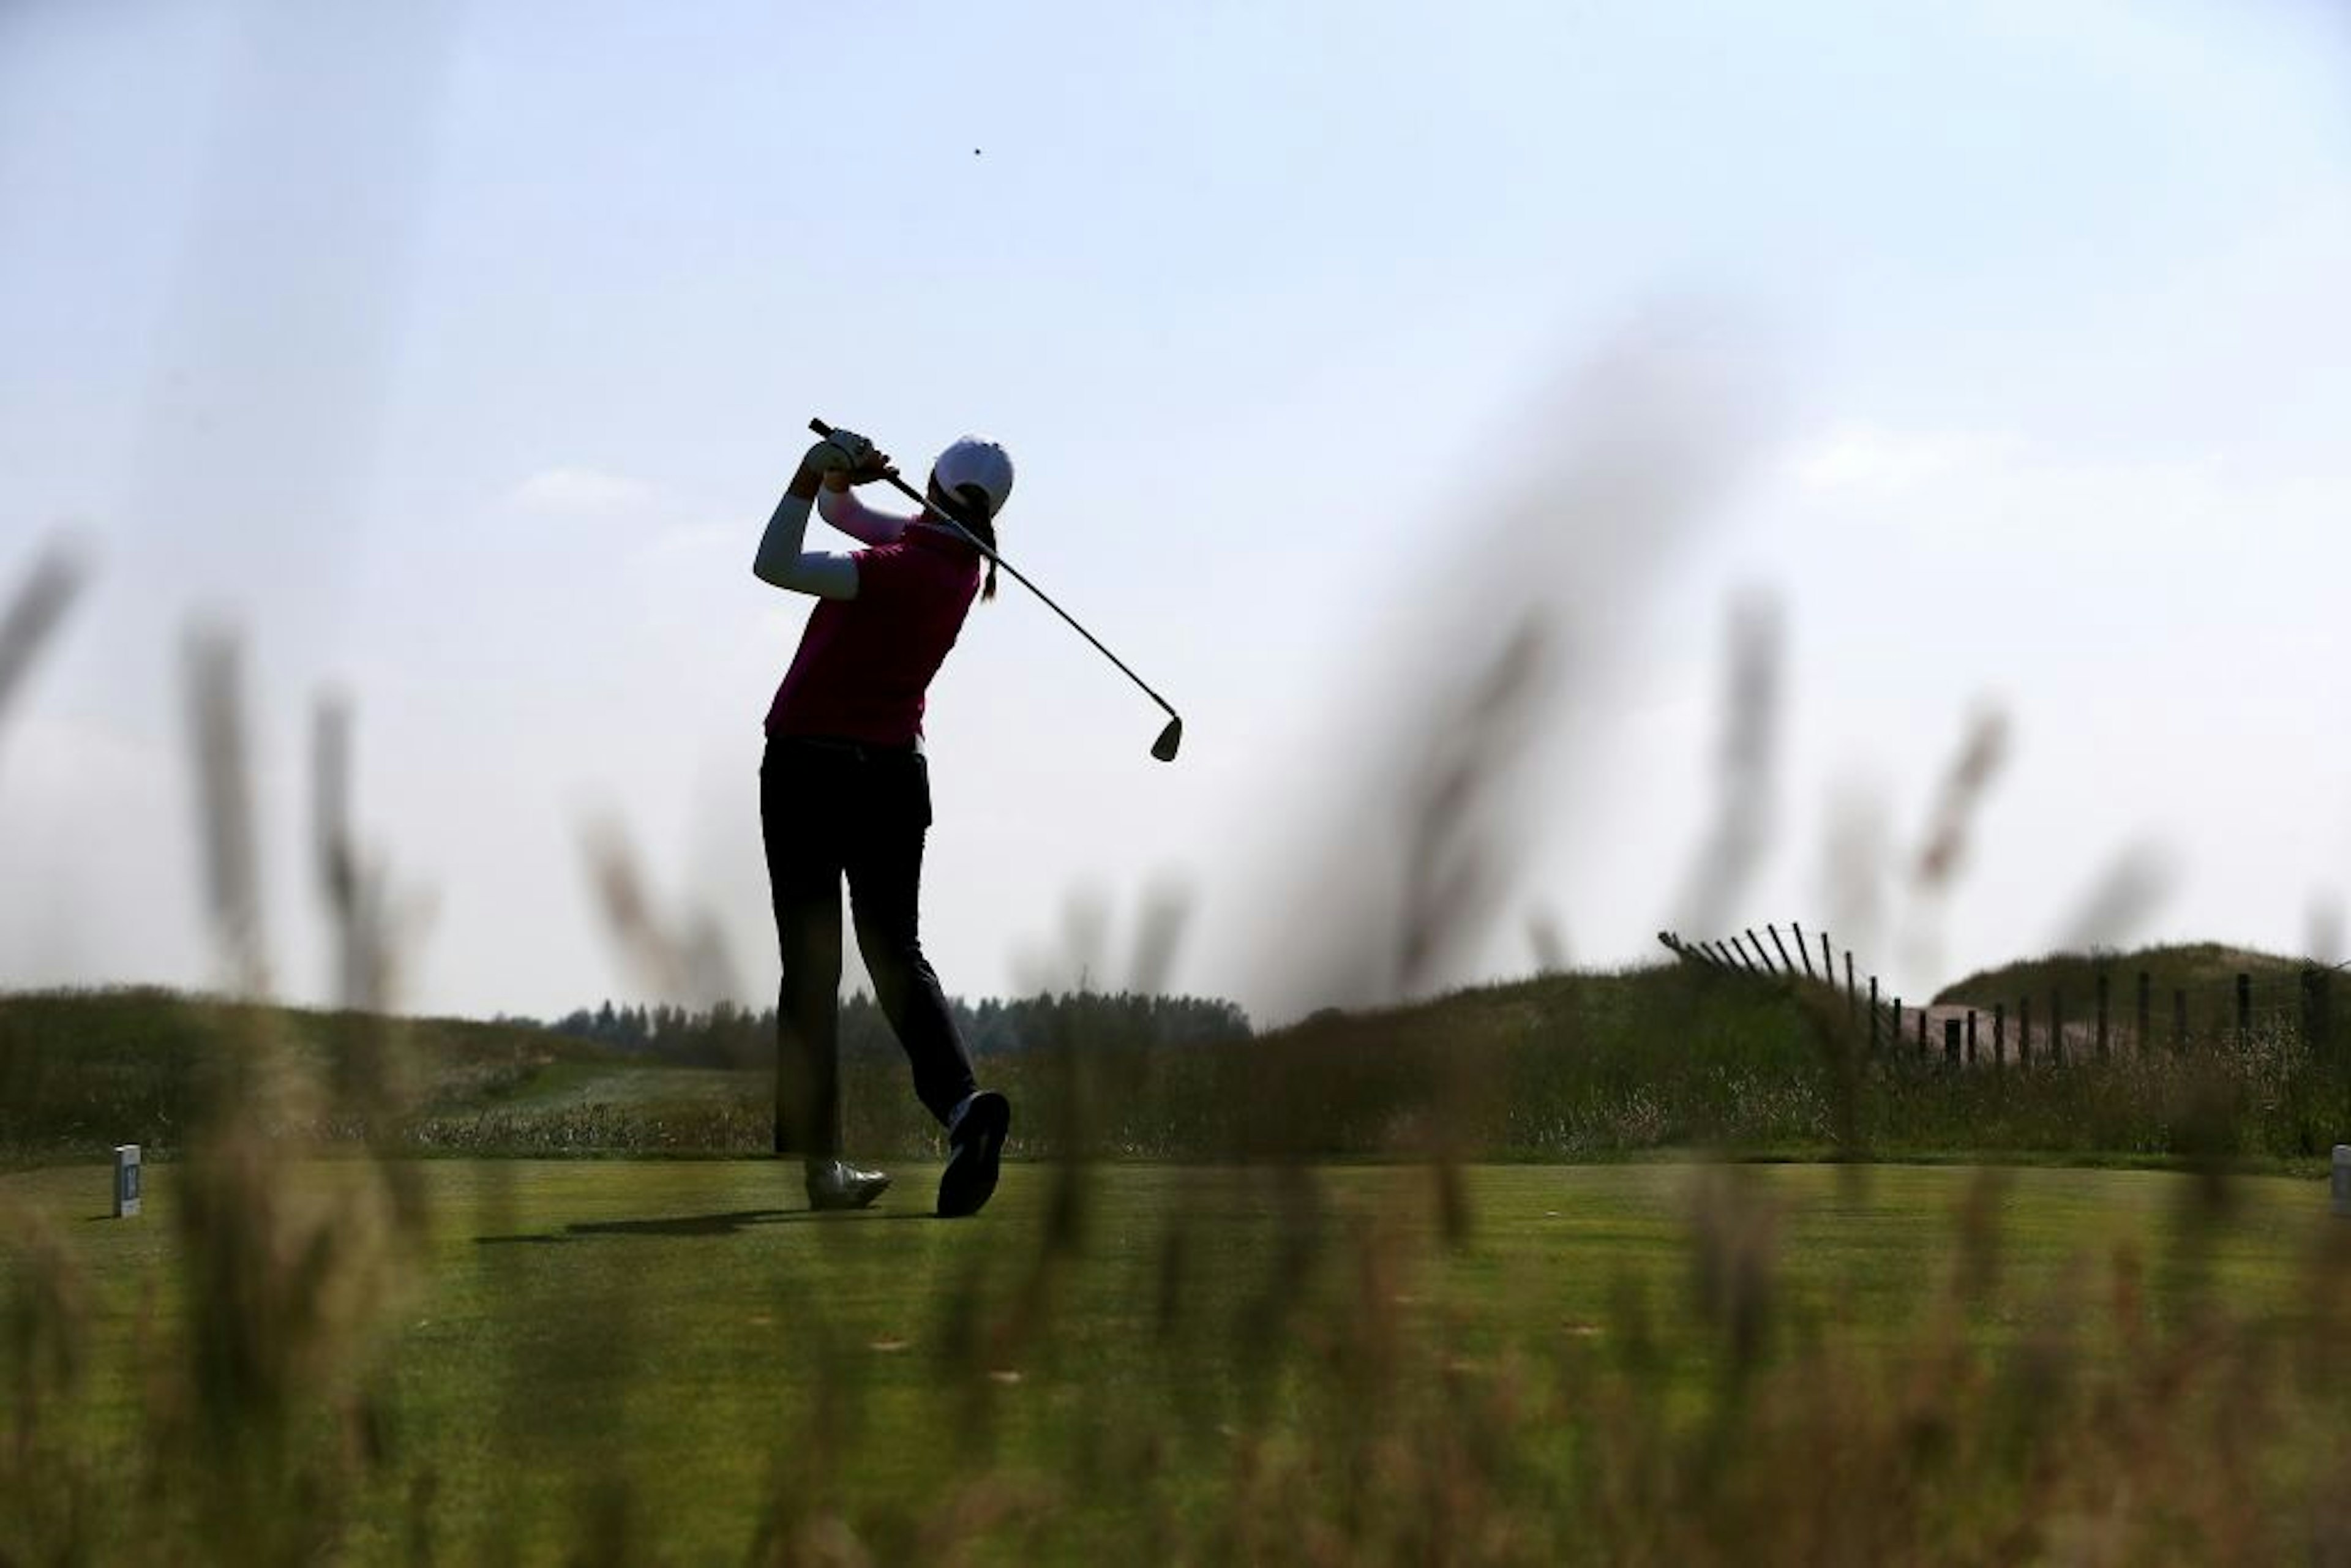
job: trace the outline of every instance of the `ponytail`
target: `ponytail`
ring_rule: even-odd
[[[950,515],[987,549],[987,570],[981,594],[982,600],[992,601],[997,595],[997,565],[993,555],[998,550],[997,537],[985,492],[977,485],[964,485],[951,497]]]

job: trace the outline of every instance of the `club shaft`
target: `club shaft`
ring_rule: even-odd
[[[1032,580],[910,484],[893,468],[884,469],[884,476],[895,487],[1029,590],[1122,672],[1173,719],[1178,716],[1175,709],[1130,667]],[[810,419],[810,429],[821,437],[830,437],[832,428],[820,419]]]

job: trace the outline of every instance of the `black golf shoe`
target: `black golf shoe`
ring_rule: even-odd
[[[939,1183],[936,1211],[940,1218],[958,1218],[976,1214],[987,1202],[998,1184],[1001,1154],[1009,1125],[1009,1104],[1001,1093],[981,1090],[968,1100],[948,1130],[950,1154]]]
[[[857,1168],[837,1159],[810,1164],[806,1169],[806,1191],[811,1210],[850,1210],[868,1207],[890,1187],[892,1178],[884,1173]]]

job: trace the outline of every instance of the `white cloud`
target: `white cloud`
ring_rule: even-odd
[[[539,472],[521,482],[508,497],[509,505],[534,513],[571,516],[603,515],[645,506],[656,498],[655,489],[644,482],[586,467],[555,467]]]
[[[1864,426],[1844,426],[1795,454],[1790,467],[1800,485],[1814,491],[1864,490],[1878,494],[1896,494],[1966,469],[1984,467],[2001,462],[2012,455],[2016,444],[2008,437],[1965,432],[1896,433]]]

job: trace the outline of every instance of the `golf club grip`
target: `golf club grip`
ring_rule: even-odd
[[[893,466],[882,470],[882,475],[901,492],[929,512],[936,510],[919,491],[913,488]],[[829,439],[833,434],[833,428],[818,417],[812,417],[809,423],[809,428],[821,438]]]
[[[894,467],[883,469],[883,476],[888,479],[896,488],[927,510],[934,509],[922,495],[906,483]],[[820,418],[811,417],[809,428],[821,438],[829,439],[833,434],[833,428]]]

